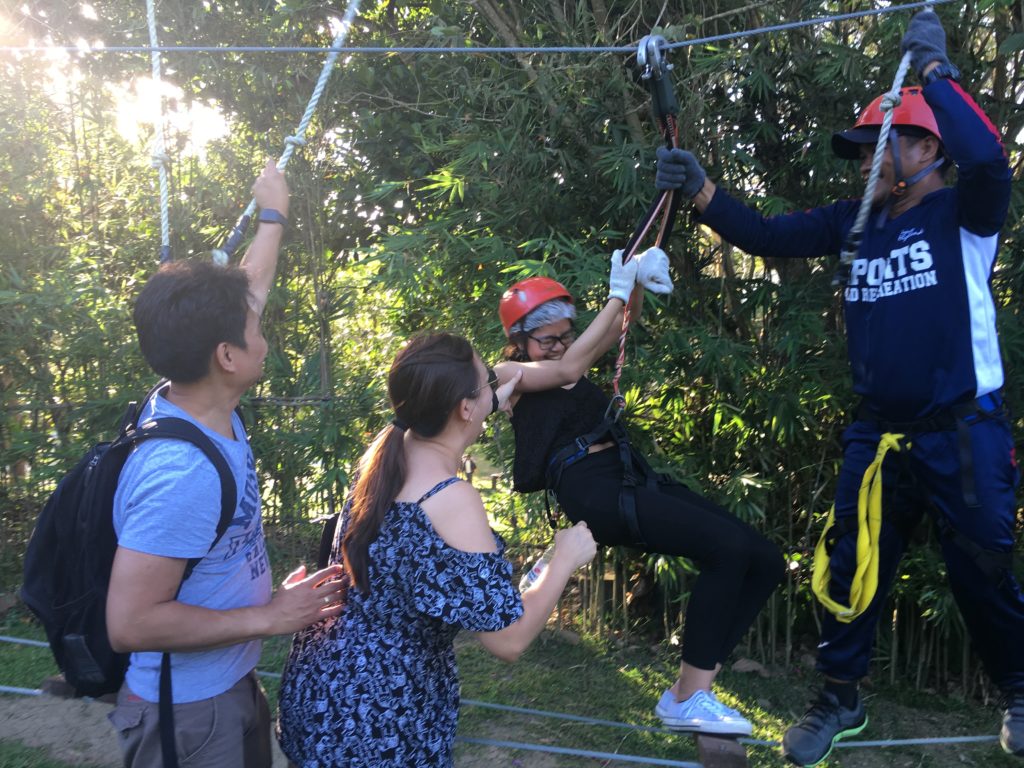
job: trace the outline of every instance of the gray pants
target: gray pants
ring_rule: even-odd
[[[227,691],[215,697],[194,702],[174,705],[175,740],[179,764],[184,768],[269,768],[272,762],[271,750],[270,713],[266,698],[253,673],[249,673]],[[158,704],[140,699],[125,684],[119,692],[117,703],[109,718],[117,731],[123,754],[125,768],[151,768],[162,765]]]

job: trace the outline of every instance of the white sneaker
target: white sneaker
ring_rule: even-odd
[[[745,720],[739,711],[729,707],[720,700],[712,689],[708,693],[730,716],[741,720]]]
[[[735,711],[722,704],[709,692],[698,690],[690,698],[678,703],[670,690],[666,690],[656,706],[655,713],[662,720],[664,725],[671,729],[704,733],[749,736],[752,731],[751,723]]]

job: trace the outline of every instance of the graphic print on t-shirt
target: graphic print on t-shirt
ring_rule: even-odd
[[[253,455],[250,450],[246,460],[247,466],[245,487],[234,517],[225,536],[227,543],[223,559],[228,560],[235,556],[240,550],[244,551],[245,559],[249,569],[249,580],[256,580],[269,571],[269,564],[260,519],[260,497]]]
[[[853,260],[849,279],[844,295],[847,302],[870,302],[908,292],[936,286],[938,282],[930,246],[927,240],[919,239],[908,244],[892,249],[887,257],[871,259],[861,258]],[[897,239],[900,243],[923,234],[923,230],[918,227],[901,231]]]

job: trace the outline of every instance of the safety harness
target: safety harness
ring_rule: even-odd
[[[637,487],[657,488],[658,484],[670,482],[670,477],[653,469],[642,455],[633,446],[624,427],[617,417],[606,416],[597,427],[556,452],[549,461],[546,473],[546,510],[551,528],[557,528],[558,517],[552,512],[551,503],[556,493],[563,471],[588,455],[590,447],[601,442],[614,441],[622,466],[622,480],[618,501],[620,515],[630,533],[634,545],[644,547],[646,542],[641,532],[638,520],[635,495]]]
[[[625,342],[632,320],[630,308],[631,303],[626,301],[613,380],[613,395],[602,421],[597,427],[556,452],[549,462],[546,472],[546,512],[552,528],[557,528],[558,517],[552,510],[552,500],[557,507],[556,490],[565,469],[585,457],[592,445],[610,440],[614,441],[622,464],[622,483],[618,501],[620,514],[635,544],[642,547],[646,545],[638,524],[635,491],[638,486],[654,487],[670,478],[653,470],[640,453],[634,449],[620,420],[625,408],[625,400],[619,386],[625,360]],[[666,61],[667,41],[662,36],[648,35],[638,43],[637,62],[641,69],[641,79],[651,96],[652,112],[667,147],[674,148],[678,146],[677,102],[672,85],[667,75],[673,66]],[[629,238],[623,251],[622,262],[626,264],[633,256],[660,214],[661,220],[654,244],[661,248],[670,236],[682,197],[673,190],[661,190]]]
[[[815,550],[812,574],[812,588],[820,603],[841,622],[848,623],[865,611],[877,591],[880,534],[883,516],[908,540],[919,518],[896,519],[894,512],[883,511],[882,464],[888,452],[901,453],[905,458],[899,476],[909,476],[920,499],[928,498],[908,458],[913,443],[906,436],[925,433],[957,431],[961,474],[961,484],[964,502],[970,508],[980,507],[977,493],[970,430],[971,423],[981,419],[1007,420],[1008,414],[1000,394],[993,393],[956,405],[930,417],[906,422],[895,422],[878,419],[862,404],[856,420],[873,424],[881,433],[876,459],[866,468],[858,497],[857,515],[836,519],[833,506]],[[937,509],[933,517],[940,538],[949,541],[969,556],[979,570],[993,583],[999,585],[1012,570],[1012,552],[986,549],[953,527]],[[841,538],[857,533],[856,566],[849,596],[849,606],[838,603],[829,594],[831,553]]]
[[[824,607],[836,616],[838,621],[848,623],[865,611],[877,591],[879,558],[879,543],[882,519],[882,464],[889,450],[899,451],[910,448],[910,444],[903,445],[904,434],[882,433],[875,459],[866,469],[858,495],[856,527],[847,523],[853,518],[845,518],[842,529],[837,527],[834,506],[830,511],[827,523],[815,550],[813,566],[812,589]],[[829,593],[831,552],[840,537],[857,530],[856,567],[849,593],[850,605],[844,605],[832,599]]]

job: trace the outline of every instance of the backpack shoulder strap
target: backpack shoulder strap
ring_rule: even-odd
[[[169,386],[170,382],[167,378],[162,378],[152,387],[148,391],[144,397],[139,400],[134,400],[129,403],[121,422],[118,434],[123,437],[129,432],[136,427],[144,409],[151,399],[157,395],[161,390]]]
[[[190,442],[201,450],[217,471],[221,486],[221,510],[214,540],[210,546],[210,551],[217,544],[226,531],[234,515],[237,503],[237,489],[234,477],[221,451],[203,431],[187,420],[175,417],[166,417],[147,422],[128,432],[122,439],[135,443],[154,438],[176,439]],[[189,560],[182,581],[188,578],[200,558],[194,558]]]

